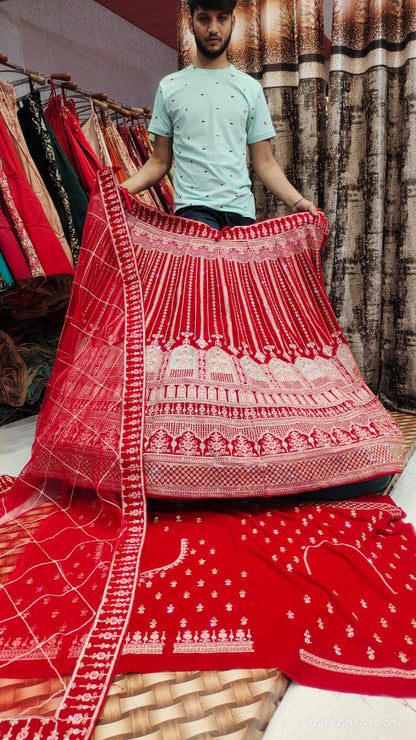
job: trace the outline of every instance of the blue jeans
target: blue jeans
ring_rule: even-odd
[[[239,225],[248,225],[256,222],[252,217],[246,217],[240,214],[228,211],[219,211],[203,206],[189,206],[178,209],[175,214],[194,220],[202,222],[219,231],[226,227],[231,227]]]

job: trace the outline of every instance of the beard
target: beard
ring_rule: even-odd
[[[202,54],[207,58],[212,59],[218,58],[228,47],[231,39],[232,32],[230,31],[229,35],[217,49],[212,49],[206,45],[205,41],[201,39],[194,33],[195,42],[198,50]]]

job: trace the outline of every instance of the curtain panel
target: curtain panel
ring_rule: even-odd
[[[276,136],[272,143],[274,154],[291,182],[307,197],[323,207],[325,148],[325,82],[324,61],[323,0],[240,0],[236,9],[236,24],[229,49],[229,59],[237,67],[259,80],[263,87],[276,132]],[[195,48],[193,37],[188,28],[188,0],[178,0],[178,44],[180,69],[194,60]],[[263,188],[259,180],[254,176],[254,191],[257,207],[257,219],[262,220],[287,213],[287,208]]]
[[[329,223],[329,238],[324,258],[325,283],[332,304],[358,364],[372,390],[387,404],[402,410],[416,411],[416,258],[415,249],[416,169],[416,4],[415,0],[335,0],[334,7],[328,101],[329,112],[325,210]]]

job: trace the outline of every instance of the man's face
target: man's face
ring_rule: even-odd
[[[193,18],[189,18],[189,29],[193,32],[198,50],[207,58],[214,59],[220,56],[227,48],[229,44],[235,20],[234,15],[228,12],[217,10],[205,10],[199,6],[195,11]]]

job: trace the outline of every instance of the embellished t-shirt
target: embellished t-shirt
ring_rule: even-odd
[[[224,69],[202,69],[191,66],[167,76],[161,80],[156,96],[149,131],[155,134],[173,138],[173,152],[175,163],[174,187],[175,193],[175,211],[183,207],[204,205],[217,210],[232,211],[255,219],[255,207],[246,160],[246,145],[275,137],[275,133],[261,85],[250,76],[231,65]]]

